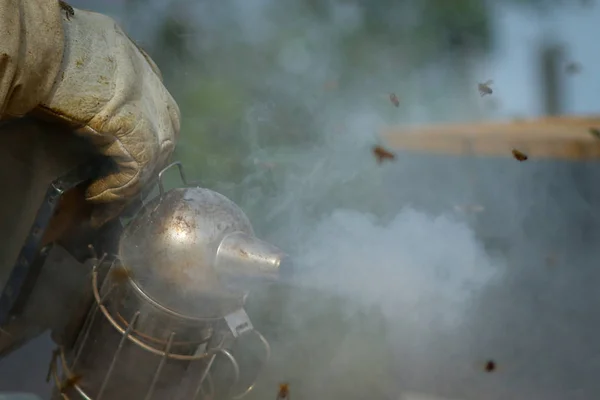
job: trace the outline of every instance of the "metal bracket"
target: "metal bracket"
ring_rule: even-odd
[[[53,216],[62,194],[90,178],[95,170],[92,166],[88,165],[75,169],[63,176],[53,181],[48,189],[24,244],[11,271],[8,279],[0,297],[0,326],[6,324],[9,320],[14,306],[17,301],[33,265],[43,254],[40,253],[41,240]]]
[[[183,167],[182,162],[177,161],[168,165],[164,168],[158,173],[157,183],[159,191],[159,196],[162,200],[165,192],[164,187],[162,180],[163,174],[168,170],[175,166],[177,166],[179,170],[181,180],[185,188],[186,187],[195,186],[199,186],[199,181],[188,182]]]
[[[231,313],[224,317],[225,320],[234,337],[236,338],[245,333],[253,330],[254,329],[249,317],[243,308]]]
[[[184,186],[188,186],[187,180],[185,174],[182,163],[178,161],[170,164],[163,169],[158,173],[158,178],[157,183],[159,190],[159,195],[161,199],[164,195],[164,187],[162,181],[163,174],[169,169],[175,166],[177,166],[179,170],[181,180],[184,185]]]

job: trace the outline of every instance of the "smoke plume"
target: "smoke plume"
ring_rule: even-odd
[[[377,165],[370,149],[380,142],[376,134],[386,125],[446,119],[463,111],[450,71],[428,63],[419,70],[411,59],[418,51],[403,34],[419,15],[417,5],[407,2],[381,10],[363,7],[360,2],[336,1],[314,3],[325,10],[319,14],[307,7],[313,3],[264,0],[260,1],[201,2],[189,9],[187,18],[195,21],[196,34],[188,44],[201,58],[202,74],[185,67],[185,85],[203,90],[219,81],[219,87],[233,94],[223,101],[227,110],[238,110],[239,120],[228,133],[209,125],[200,108],[184,108],[184,128],[179,155],[216,189],[233,198],[248,212],[260,236],[276,243],[297,259],[297,283],[255,293],[248,301],[252,318],[273,344],[273,361],[252,398],[274,397],[278,383],[290,382],[293,398],[396,399],[406,390],[445,394],[438,375],[453,362],[480,373],[479,361],[469,352],[465,329],[472,307],[488,284],[505,268],[502,261],[489,255],[469,225],[448,208],[421,209],[399,200],[398,194],[418,186],[427,187],[428,197],[445,200],[448,194],[426,177],[428,166],[400,158],[397,163]],[[401,19],[407,23],[398,28],[398,40],[352,39],[374,20],[386,27]],[[226,151],[214,146],[222,162],[205,160],[217,157],[198,145],[198,136],[211,138],[202,141],[231,143]],[[229,162],[243,165],[243,179],[223,169]],[[400,168],[412,171],[412,179],[395,182],[394,173]],[[402,99],[402,106],[396,109],[388,98],[392,91]],[[235,91],[237,86],[246,88],[246,92]]]

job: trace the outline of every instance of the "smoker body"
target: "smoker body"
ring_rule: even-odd
[[[240,368],[234,355],[228,347],[238,334],[234,326],[232,331],[222,318],[204,319],[181,315],[156,303],[131,279],[123,280],[122,266],[114,262],[109,265],[105,264],[108,274],[104,280],[100,279],[100,268],[93,269],[92,280],[95,302],[77,341],[70,351],[57,350],[51,373],[57,385],[54,398],[89,399],[161,399],[165,398],[188,399],[199,399],[215,395],[215,384],[208,370],[219,356],[230,364],[224,379],[227,385],[239,391],[227,394],[222,388],[218,398],[228,398],[245,392],[247,388],[240,389]],[[263,341],[265,348],[262,361],[268,359],[270,349],[265,339],[254,331],[256,338]],[[248,330],[253,327],[242,310]],[[252,380],[257,377],[253,374],[248,378]]]
[[[181,163],[171,164],[179,167],[184,186],[166,192],[158,175],[159,195],[145,204],[135,201],[137,214],[125,228],[118,219],[99,230],[93,230],[88,223],[92,208],[84,201],[85,185],[111,164],[106,160],[98,158],[89,143],[73,135],[64,126],[25,118],[1,124],[2,157],[0,175],[6,187],[11,187],[1,220],[5,244],[0,255],[0,356],[4,356],[49,329],[58,347],[53,355],[48,378],[55,381],[55,399],[163,399],[241,398],[252,389],[260,364],[269,359],[270,349],[267,340],[255,330],[243,308],[248,291],[247,278],[276,279],[285,256],[281,251],[255,237],[249,221],[236,205],[218,193],[186,183]],[[252,353],[250,368],[237,359],[236,353]]]
[[[245,214],[227,198],[210,190],[188,185],[165,192],[161,180],[159,175],[159,195],[147,203],[127,226],[120,237],[117,256],[108,262],[104,259],[97,260],[92,275],[92,287],[95,303],[71,352],[57,351],[53,374],[58,386],[56,397],[103,399],[158,399],[169,397],[180,399],[225,398],[241,398],[252,389],[257,374],[247,373],[269,359],[270,348],[265,338],[254,329],[244,309],[244,303],[248,293],[243,284],[247,277],[270,280],[277,276],[286,256],[276,248],[256,238]],[[253,347],[253,368],[242,368],[237,358],[238,342],[251,337],[258,348],[251,345],[240,352]],[[228,364],[221,369],[216,383],[212,372],[218,362]],[[180,163],[172,163],[180,168],[182,180],[186,183]]]

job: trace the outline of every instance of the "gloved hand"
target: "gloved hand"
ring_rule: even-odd
[[[5,118],[24,115],[35,109],[44,111],[69,123],[77,134],[88,137],[101,154],[111,157],[118,167],[117,171],[91,184],[86,195],[89,200],[103,206],[96,208],[92,224],[98,226],[119,213],[131,198],[139,193],[142,188],[166,163],[174,148],[180,130],[180,116],[178,106],[164,86],[158,68],[145,52],[137,47],[111,18],[95,13],[73,9],[58,0],[0,0],[0,118]]]

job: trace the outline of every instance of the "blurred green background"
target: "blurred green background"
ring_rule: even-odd
[[[150,0],[125,0],[125,7],[116,12],[125,26],[160,66],[167,86],[177,100],[182,112],[182,137],[174,158],[184,161],[188,175],[198,179],[206,186],[221,192],[245,208],[261,235],[271,236],[282,220],[265,218],[272,204],[249,195],[273,196],[285,189],[281,187],[282,176],[307,173],[305,163],[293,158],[303,149],[317,149],[331,132],[346,129],[342,114],[338,126],[325,126],[331,119],[331,108],[341,109],[360,98],[361,106],[375,110],[391,124],[401,123],[407,115],[405,104],[417,101],[431,110],[427,120],[448,121],[472,116],[472,106],[477,81],[470,74],[469,65],[494,49],[492,3],[480,0],[340,0],[336,1],[282,0],[259,8],[266,13],[259,22],[272,21],[274,33],[258,41],[246,40],[248,28],[243,26],[244,16],[235,16],[241,2],[172,0],[162,2],[160,7]],[[310,35],[325,35],[327,25],[343,31],[344,21],[338,22],[332,4],[360,7],[362,24],[346,32],[334,32],[335,74],[330,79],[314,80],[310,73],[292,74],[282,69],[277,58],[288,43],[303,39],[316,47],[311,50],[321,54],[325,51]],[[361,175],[330,190],[329,203],[381,212],[380,200],[375,196],[361,196],[345,193],[353,184],[376,188],[381,181],[378,168],[366,168]],[[519,4],[542,11],[560,0],[497,0],[503,2]],[[415,71],[433,68],[431,81],[411,83]],[[398,109],[391,106],[387,97],[390,92],[399,93],[403,106]],[[250,7],[265,5],[260,0]],[[204,7],[195,13],[199,3]]]

